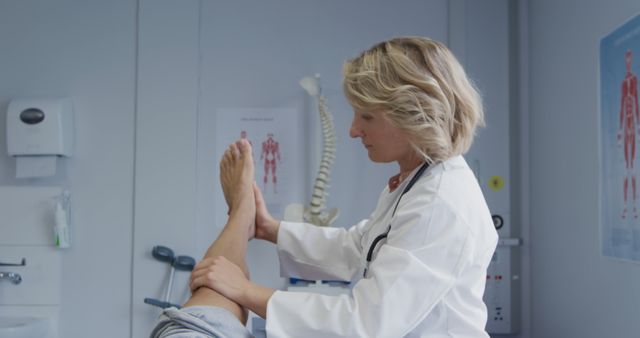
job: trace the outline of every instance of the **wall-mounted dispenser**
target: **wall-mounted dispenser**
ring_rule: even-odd
[[[10,102],[7,114],[7,142],[9,155],[15,157],[17,161],[16,177],[40,177],[51,176],[55,174],[57,158],[61,156],[70,157],[73,151],[73,134],[74,120],[72,103],[70,99],[17,99]]]

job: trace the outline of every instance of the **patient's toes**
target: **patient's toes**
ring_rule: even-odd
[[[252,155],[252,150],[250,145],[247,140],[241,139],[236,144],[240,153],[240,161],[243,162],[237,165],[241,168],[237,169],[242,170],[245,179],[249,179],[253,182],[253,175],[254,167]]]
[[[250,143],[246,140],[242,139],[237,142],[237,147],[238,147],[241,154],[242,154],[243,158],[251,158],[252,154],[251,147]]]
[[[229,150],[231,154],[234,161],[238,159],[240,156],[241,155],[240,150],[236,144],[237,143],[231,143],[229,146]]]

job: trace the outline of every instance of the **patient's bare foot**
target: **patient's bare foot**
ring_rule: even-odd
[[[235,184],[235,158],[239,156],[239,150],[235,144],[230,145],[224,153],[220,161],[220,181],[226,203],[230,211],[232,203],[232,191]]]
[[[220,178],[223,191],[225,198],[230,209],[230,216],[238,217],[242,224],[253,227],[255,216],[255,204],[253,188],[254,176],[254,162],[252,156],[252,150],[248,141],[242,139],[230,145],[223,157],[220,164]],[[250,228],[250,237],[254,233]]]

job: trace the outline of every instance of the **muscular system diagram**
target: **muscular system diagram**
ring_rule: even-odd
[[[277,193],[277,173],[276,175],[277,164],[280,160],[280,156],[279,143],[275,141],[273,133],[268,133],[267,138],[262,144],[262,149],[261,153],[260,160],[264,160],[264,166],[263,187],[266,191],[269,178],[271,178],[274,193]]]
[[[640,124],[640,113],[638,105],[638,88],[636,75],[631,71],[632,59],[632,55],[631,51],[626,51],[625,56],[626,70],[625,77],[622,83],[621,90],[620,119],[620,126],[617,137],[619,143],[623,146],[625,165],[625,175],[623,181],[623,192],[624,204],[621,218],[626,220],[627,212],[629,183],[631,183],[633,217],[638,219],[637,206],[636,208],[637,193],[636,176],[634,170],[634,164],[636,152],[636,136],[640,131],[638,127]]]

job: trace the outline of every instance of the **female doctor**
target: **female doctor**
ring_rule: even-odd
[[[197,265],[192,276],[191,288],[209,287],[266,319],[268,337],[489,337],[485,331],[487,311],[482,299],[485,286],[487,268],[497,243],[497,234],[477,180],[462,156],[471,146],[476,127],[483,124],[483,113],[480,96],[451,52],[441,43],[423,37],[403,37],[379,43],[344,65],[344,93],[355,111],[349,135],[361,140],[370,160],[376,163],[398,162],[399,172],[385,184],[375,208],[368,218],[349,228],[322,228],[309,224],[280,221],[270,215],[258,189],[256,193],[255,237],[277,244],[283,276],[315,280],[357,280],[350,296],[329,296],[311,293],[276,291],[251,282],[236,265],[225,259],[205,260]]]

